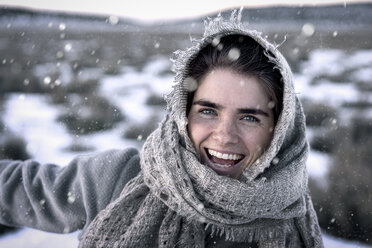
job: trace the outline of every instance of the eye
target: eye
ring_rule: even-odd
[[[200,109],[199,112],[200,113],[204,115],[208,115],[206,116],[212,115],[216,115],[216,112],[212,109]]]
[[[259,119],[251,115],[247,115],[249,116],[244,116],[242,119],[248,122],[257,123],[261,122],[260,121]]]

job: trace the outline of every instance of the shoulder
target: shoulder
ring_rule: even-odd
[[[133,148],[128,148],[126,149],[114,149],[86,154],[77,156],[67,167],[69,168],[68,172],[83,181],[98,182],[103,185],[108,185],[115,182],[120,187],[121,187],[138,174],[140,170],[140,158],[138,150]],[[63,171],[62,173],[67,173],[67,171]]]
[[[83,185],[91,189],[93,185],[99,186],[95,189],[94,196],[100,198],[110,198],[107,200],[111,201],[118,197],[125,186],[129,181],[138,175],[141,169],[140,166],[140,158],[138,150],[133,148],[128,148],[126,149],[114,149],[78,156],[75,163],[80,164],[76,173],[77,178],[81,181]]]
[[[99,166],[103,165],[108,166],[122,166],[128,163],[139,163],[139,153],[137,149],[133,148],[129,148],[125,149],[112,149],[104,151],[81,155],[78,156],[74,159],[76,163],[81,163],[86,164],[90,166],[98,165]]]

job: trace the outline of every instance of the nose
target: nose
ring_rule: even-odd
[[[235,144],[238,142],[238,138],[237,129],[235,124],[232,120],[227,118],[219,119],[215,126],[213,132],[213,137],[218,144],[222,145]]]

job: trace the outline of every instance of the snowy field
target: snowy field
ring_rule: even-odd
[[[74,248],[78,246],[78,232],[70,234],[53,234],[31,229],[23,229],[15,233],[7,235],[0,239],[0,247],[19,248],[51,248],[49,247],[58,248]],[[336,238],[323,234],[323,239],[325,248],[370,248],[371,246],[362,245],[355,242],[351,242]]]
[[[168,67],[170,62],[164,57],[159,57],[146,64],[141,70],[130,68],[123,68],[120,74],[113,76],[105,76],[100,85],[101,93],[106,96],[126,114],[126,122],[118,124],[112,129],[78,137],[70,135],[63,124],[56,122],[56,118],[62,107],[58,105],[50,104],[50,100],[47,95],[35,94],[11,94],[6,97],[3,119],[7,127],[27,140],[27,149],[33,158],[43,163],[55,163],[62,166],[68,163],[77,153],[70,152],[64,149],[77,140],[81,143],[88,144],[94,147],[94,151],[99,151],[111,148],[122,148],[130,146],[140,148],[142,143],[136,140],[122,139],[122,133],[129,124],[139,123],[155,112],[165,115],[164,109],[147,105],[144,100],[151,94],[162,96],[170,91],[172,84],[172,74],[158,74],[158,72]],[[296,89],[302,99],[307,99],[325,102],[339,109],[340,103],[357,101],[361,97],[372,102],[371,93],[358,91],[356,87],[350,83],[336,84],[329,82],[324,82],[314,85],[310,85],[316,75],[337,74],[341,70],[354,70],[353,77],[367,81],[372,75],[372,51],[367,50],[346,54],[338,50],[317,50],[311,54],[310,59],[303,63],[300,73],[295,75]],[[52,234],[25,228],[13,233],[0,237],[0,247],[25,248],[61,247],[62,248],[77,247],[77,239],[78,233],[66,234]],[[308,166],[310,176],[321,181],[325,177],[330,158],[322,153],[311,151]],[[372,247],[334,238],[324,234],[325,247],[329,248],[364,247]],[[344,59],[345,55],[349,63],[343,64]],[[369,111],[366,115],[372,115]],[[310,138],[312,130],[309,130]]]

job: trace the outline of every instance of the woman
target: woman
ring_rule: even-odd
[[[176,73],[174,89],[167,99],[169,112],[161,124],[147,139],[139,157],[135,150],[113,151],[90,157],[78,158],[67,167],[41,166],[34,162],[3,162],[0,166],[1,187],[0,192],[1,222],[6,224],[25,225],[49,231],[72,231],[84,227],[79,247],[323,247],[318,223],[307,188],[306,160],[308,147],[305,137],[305,124],[302,108],[294,93],[290,69],[285,60],[275,47],[262,38],[259,33],[247,30],[239,23],[239,18],[234,15],[228,23],[221,18],[209,21],[203,38],[192,47],[182,52],[177,52],[174,60]],[[14,209],[15,204],[26,210]],[[23,178],[23,185],[19,186],[19,178]],[[28,215],[23,213],[30,210]]]

